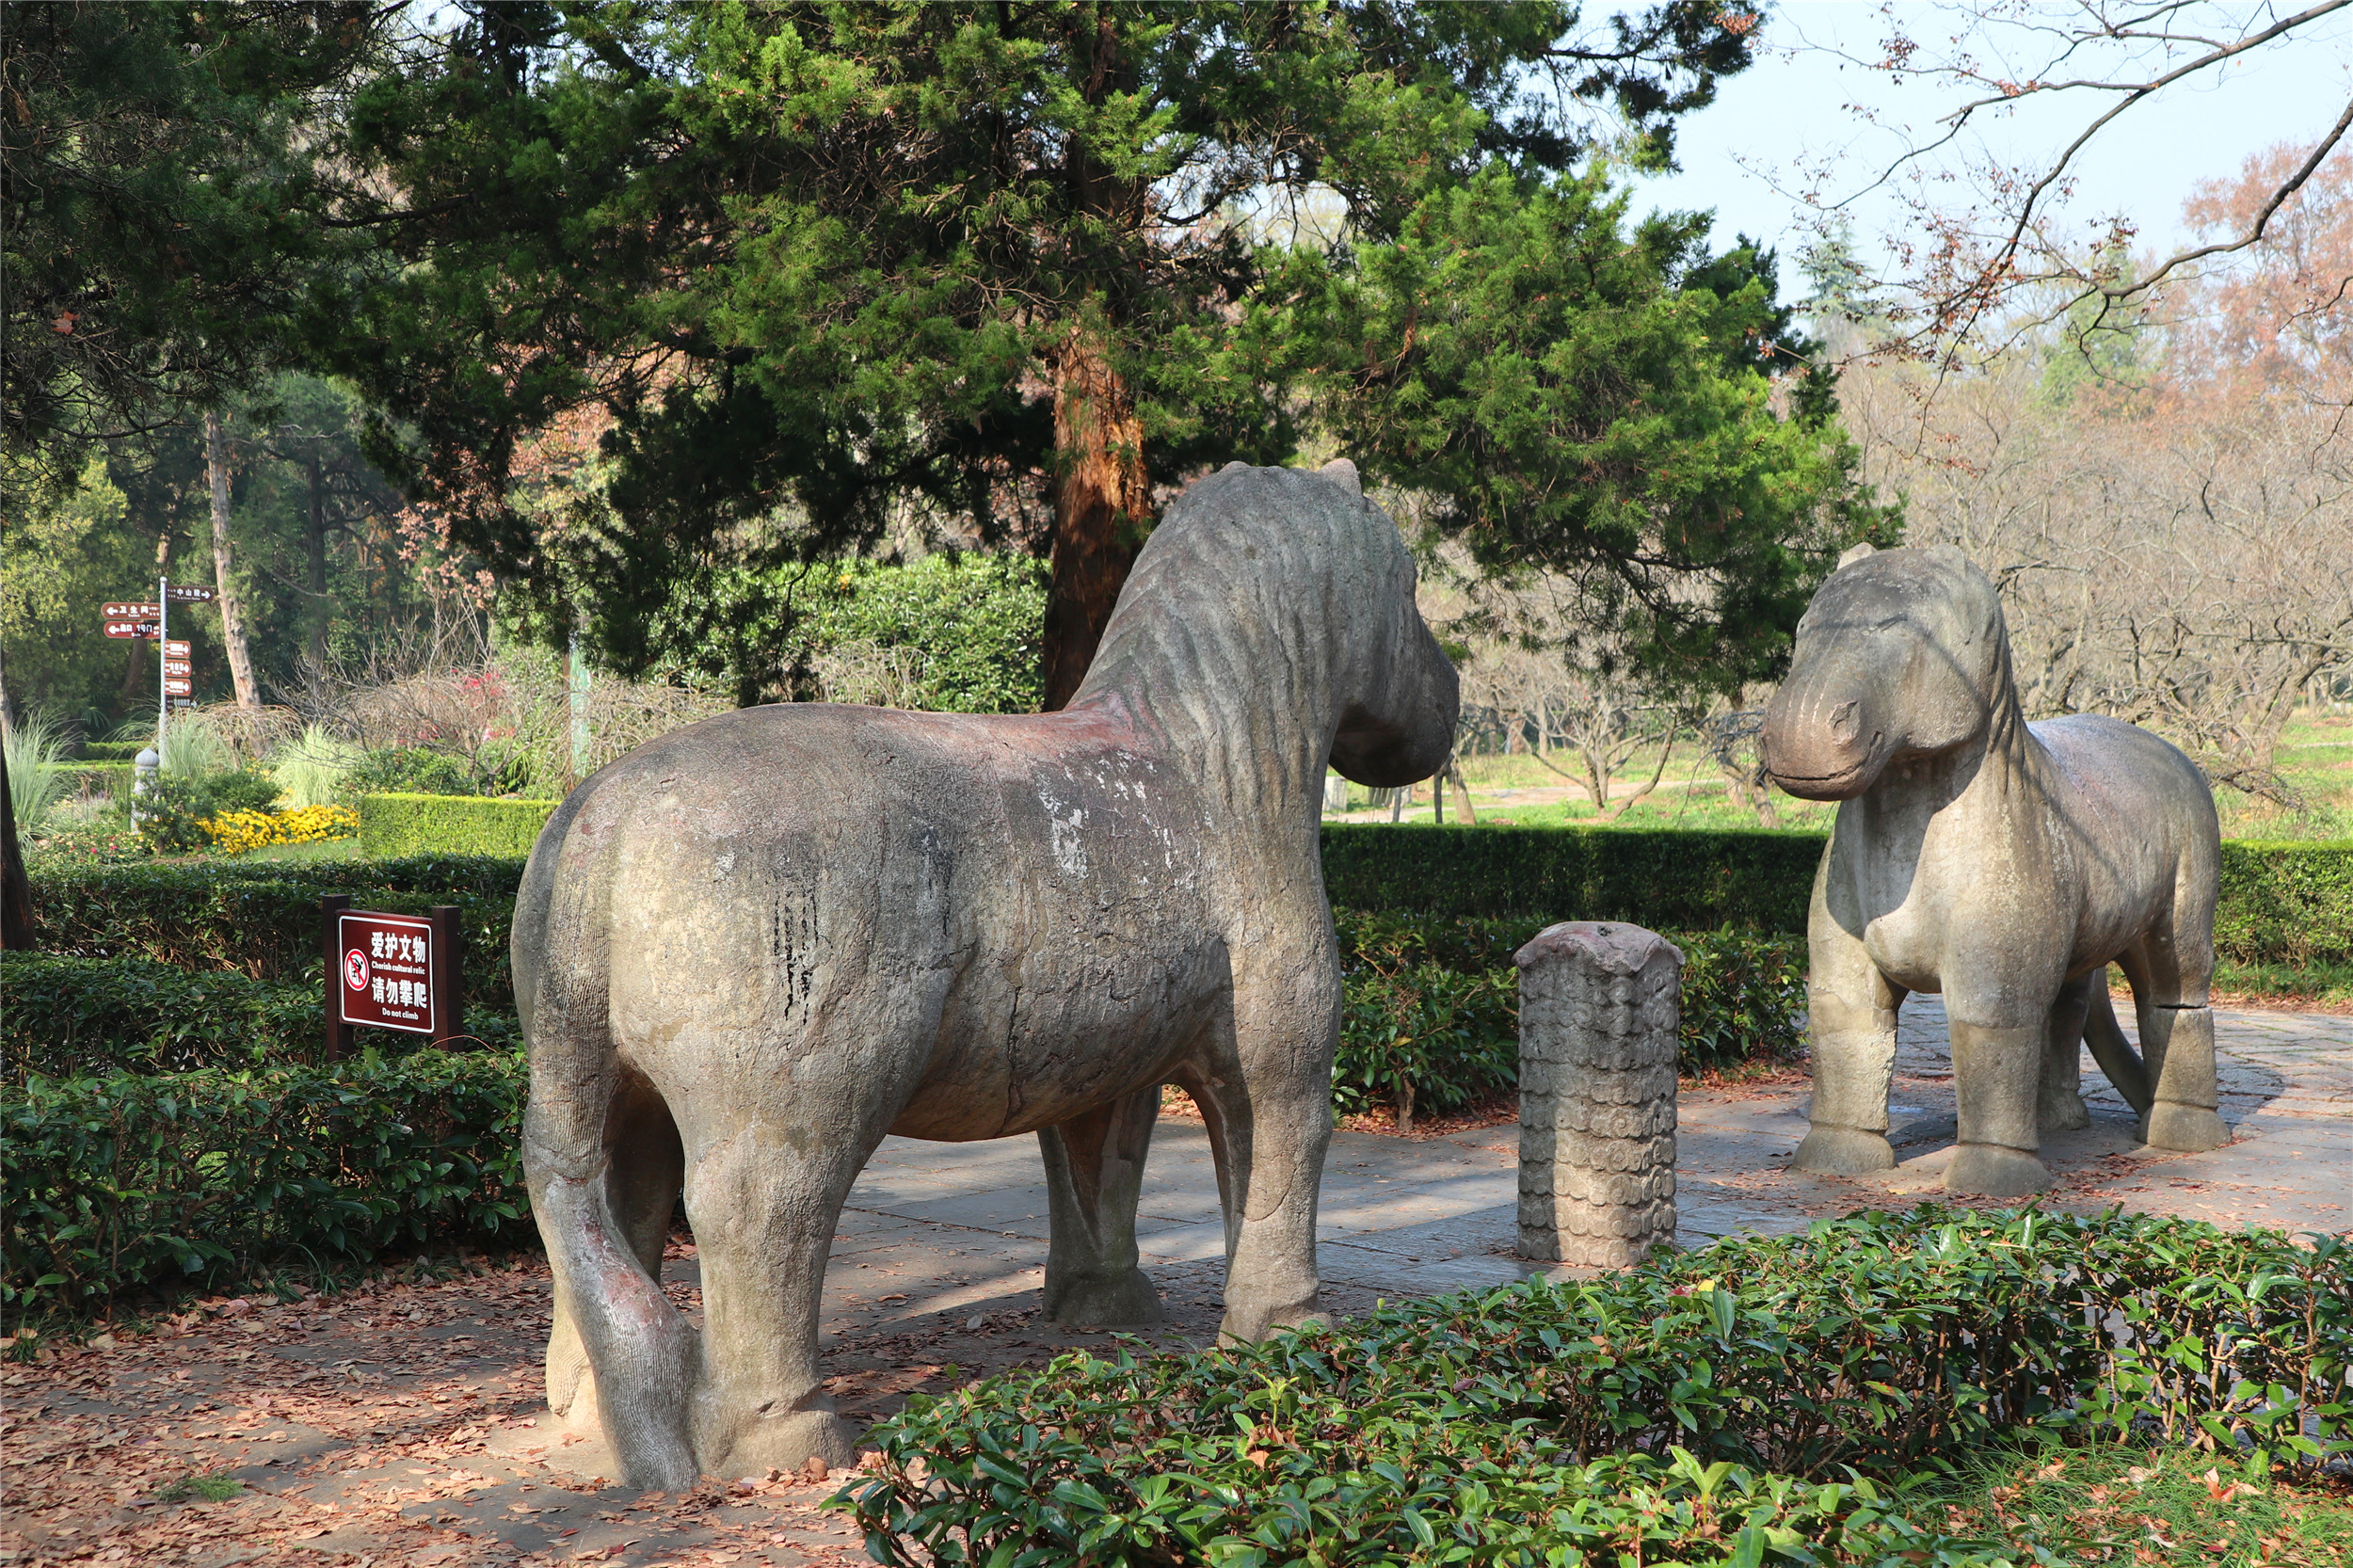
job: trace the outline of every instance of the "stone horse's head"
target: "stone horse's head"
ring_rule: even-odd
[[[1784,791],[1808,800],[1847,800],[1865,792],[1890,763],[1952,751],[1983,733],[2010,689],[2006,628],[1993,584],[1953,546],[1876,552],[1864,545],[1851,552],[1814,597],[1799,625],[1791,669],[1768,709],[1759,739],[1764,771]]]
[[[1361,566],[1376,582],[1368,585],[1353,658],[1342,661],[1339,710],[1329,761],[1344,777],[1369,787],[1397,787],[1435,775],[1451,753],[1459,716],[1459,675],[1420,616],[1416,597],[1417,567],[1395,525],[1378,506],[1363,501],[1353,465],[1341,460],[1326,466],[1321,473],[1361,501],[1371,542]]]

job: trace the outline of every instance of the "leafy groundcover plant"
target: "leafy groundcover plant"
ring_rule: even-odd
[[[877,1560],[1022,1567],[1050,1563],[1218,1564],[1944,1563],[2062,1560],[2039,1543],[1951,1536],[1907,1520],[1902,1494],[1987,1444],[2025,1432],[2078,1443],[2146,1439],[2212,1448],[2226,1466],[2313,1472],[2353,1452],[2345,1377],[2353,1345],[2353,1252],[2332,1238],[2306,1250],[2281,1237],[2160,1218],[1928,1208],[1818,1224],[1799,1237],[1735,1240],[1590,1282],[1521,1286],[1384,1307],[1345,1323],[1214,1352],[1104,1361],[1083,1354],[910,1405],[872,1432],[881,1459],[834,1499],[858,1518]]]

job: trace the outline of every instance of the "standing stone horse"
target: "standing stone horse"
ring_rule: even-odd
[[[1949,1191],[2010,1196],[2048,1186],[2039,1133],[2089,1124],[2078,1089],[2079,1045],[2087,1044],[2155,1146],[2198,1151],[2228,1141],[2217,1107],[2210,988],[2219,855],[2217,815],[2201,770],[2158,736],[2109,717],[2083,714],[2026,724],[2015,692],[2005,620],[1993,584],[1956,548],[1858,550],[1816,595],[1800,624],[1791,672],[1769,706],[1760,737],[1766,774],[1792,795],[1842,802],[1813,890],[1809,928],[1814,1087],[1810,1131],[1795,1157],[1799,1168],[1857,1174],[1896,1163],[1886,1134],[1898,1004],[1908,991],[1943,992],[1950,1026],[1960,1141],[1945,1179]],[[2121,967],[2134,993],[2145,1062],[2118,1028],[2104,976],[2111,960]]]
[[[575,1428],[602,1429],[628,1481],[676,1490],[698,1477],[852,1459],[856,1432],[821,1392],[816,1352],[822,1278],[844,1197],[886,1133],[956,1142],[1038,1133],[1051,1195],[1045,1304],[1065,1322],[1140,1322],[1160,1315],[1133,1237],[1144,1158],[1164,1082],[1183,1086],[1202,1107],[1221,1184],[1228,1257],[1225,1334],[1252,1340],[1317,1310],[1316,1218],[1341,987],[1317,841],[1325,763],[1370,786],[1428,777],[1449,754],[1457,712],[1457,676],[1417,613],[1414,565],[1396,529],[1341,462],[1319,473],[1232,465],[1185,491],[1140,553],[1084,682],[1064,712],[981,717],[818,704],[757,707],[693,725],[637,750],[575,790],[538,838],[517,904],[512,949],[532,1072],[523,1160],[556,1287],[546,1377],[552,1407]],[[697,1241],[707,1324],[697,1337],[658,1285],[664,1242],[680,1192]]]

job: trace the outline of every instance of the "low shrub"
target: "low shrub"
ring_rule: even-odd
[[[560,802],[550,800],[520,800],[414,793],[369,793],[358,797],[361,855],[374,859],[437,854],[527,858],[540,831]]]
[[[345,771],[341,788],[350,794],[391,792],[451,796],[475,796],[502,792],[485,787],[485,782],[464,760],[428,748],[412,746],[377,749],[357,758]]]
[[[2225,960],[2248,967],[2282,964],[2299,968],[2353,964],[2353,842],[2265,842],[2229,840],[2223,844],[2216,936],[2217,953]]]
[[[321,948],[320,896],[349,893],[358,906],[416,915],[440,903],[457,906],[464,945],[463,995],[469,1006],[510,1011],[513,1006],[508,935],[522,863],[514,859],[439,855],[381,861],[324,864],[242,864],[234,862],[40,865],[33,880],[37,947],[51,953],[87,957],[142,957],[189,969],[234,969],[253,978],[291,982],[318,976]]]
[[[1342,910],[1335,913],[1347,996],[1335,1081],[1336,1105],[1346,1113],[1378,1103],[1442,1112],[1458,1108],[1516,1081],[1516,951],[1550,922],[1530,919],[1490,919]],[[1685,954],[1678,1066],[1686,1075],[1761,1060],[1796,1062],[1804,1051],[1805,948],[1802,940],[1726,927],[1717,931],[1670,934]]]
[[[297,1261],[363,1261],[396,1246],[514,1239],[530,1224],[518,1148],[527,1074],[519,1054],[424,1050],[392,1060],[371,1056],[331,1066],[34,1080],[0,1090],[0,1183],[7,1243],[0,1289],[13,1316],[86,1312],[114,1297],[175,1286],[232,1288],[263,1270]]]
[[[205,820],[201,825],[216,851],[233,854],[271,845],[329,841],[355,838],[359,829],[358,813],[347,807],[323,805],[300,807],[287,811],[227,811]]]
[[[81,749],[83,756],[90,761],[135,762],[139,752],[153,745],[152,738],[123,741],[89,741],[83,744]]]
[[[1341,1034],[1333,1073],[1333,1107],[1343,1115],[1380,1106],[1393,1109],[1400,1127],[1409,1128],[1417,1111],[1436,1113],[1457,1111],[1517,1081],[1516,977],[1508,969],[1468,974],[1425,963],[1390,973],[1370,972],[1345,977]]]
[[[1881,1483],[1938,1468],[2000,1434],[2029,1428],[2079,1443],[2143,1435],[2308,1472],[2353,1451],[2353,1248],[2332,1237],[2305,1251],[2281,1236],[2149,1216],[1956,1211],[1931,1207],[1817,1224],[1799,1237],[1737,1239],[1591,1281],[1524,1285],[1382,1307],[1349,1321],[1227,1350],[1103,1362],[1083,1353],[910,1404],[872,1432],[882,1463],[842,1491],[878,1561],[989,1563],[1083,1560],[1200,1563],[1957,1561],[1969,1548],[1896,1517]]]
[[[270,811],[278,796],[280,787],[270,776],[257,772],[237,771],[205,775],[184,776],[160,775],[136,803],[139,832],[161,853],[184,853],[212,846],[206,825],[207,820],[225,814]]]
[[[136,777],[136,767],[132,761],[84,761],[65,763],[60,772],[61,792],[70,795],[105,795],[118,800],[127,800],[132,794]]]
[[[0,1028],[8,1080],[21,1083],[36,1074],[51,1078],[182,1072],[215,1067],[285,1066],[323,1061],[325,1004],[319,979],[292,984],[253,980],[234,970],[192,971],[141,957],[87,958],[0,952],[0,985],[9,1000]],[[517,1046],[520,1029],[511,1015],[478,1006],[468,1010],[462,1032],[476,1042],[498,1049]],[[380,1049],[397,1052],[423,1047],[424,1037],[369,1032],[361,1036]]]

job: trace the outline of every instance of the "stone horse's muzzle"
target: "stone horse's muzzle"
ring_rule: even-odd
[[[1771,700],[1759,734],[1760,756],[1766,777],[1789,794],[1808,800],[1841,801],[1857,797],[1871,787],[1896,750],[1900,738],[1892,727],[1879,721],[1869,681],[1804,661],[1801,652],[1800,664]]]

